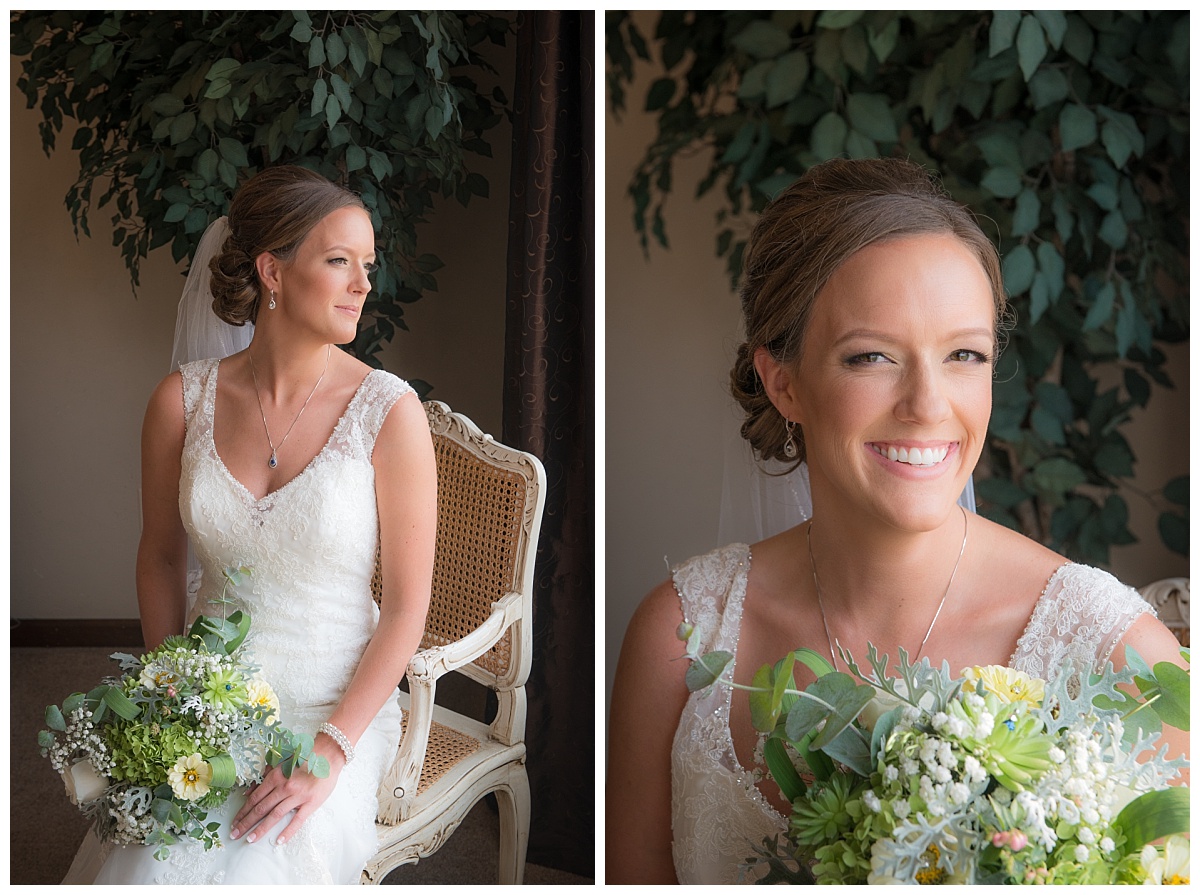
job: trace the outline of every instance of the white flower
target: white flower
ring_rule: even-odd
[[[952,779],[950,771],[947,767],[940,765],[933,767],[931,772],[933,779],[940,783],[948,783]]]
[[[1075,860],[1079,863],[1084,863],[1088,860],[1089,850],[1087,846],[1082,844],[1075,846],[1074,853]]]
[[[1066,753],[1061,749],[1056,746],[1052,746],[1049,751],[1048,756],[1051,761],[1055,764],[1062,764],[1066,759]]]
[[[62,774],[68,796],[74,805],[78,805],[95,800],[107,789],[110,781],[96,772],[90,761],[85,759],[76,763]]]
[[[880,800],[873,790],[867,789],[863,795],[863,801],[869,811],[876,813],[880,812],[882,807]]]
[[[1147,875],[1145,883],[1163,885],[1190,884],[1190,847],[1188,839],[1181,835],[1173,835],[1168,838],[1163,848],[1162,855],[1153,845],[1146,845],[1141,854],[1141,863]]]
[[[906,819],[910,812],[910,805],[906,799],[898,799],[893,804],[893,813],[901,820]]]
[[[179,798],[191,801],[203,797],[209,790],[213,774],[211,766],[197,752],[190,756],[179,759],[168,774],[168,780],[175,795]]]
[[[969,800],[971,795],[969,787],[960,782],[956,782],[950,785],[949,794],[950,800],[956,805],[965,805]]]
[[[867,730],[873,731],[876,723],[882,715],[901,705],[907,705],[903,701],[881,689],[876,688],[875,695],[860,714],[860,720]]]
[[[974,737],[981,740],[985,739],[992,733],[995,723],[995,718],[991,713],[983,712],[979,717],[974,730]]]
[[[1077,835],[1080,841],[1086,845],[1090,845],[1095,844],[1096,840],[1095,832],[1090,827],[1084,826],[1079,828]]]
[[[1113,851],[1115,847],[1114,841],[1110,837],[1106,836],[1101,838],[1099,845],[1102,852],[1107,855]]]
[[[938,752],[938,761],[946,768],[954,768],[957,764],[956,758],[950,743],[943,741],[939,747]]]
[[[885,766],[883,774],[885,781],[889,783],[895,782],[899,777],[899,769],[890,764]]]

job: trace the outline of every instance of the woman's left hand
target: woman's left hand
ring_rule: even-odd
[[[244,804],[232,822],[231,838],[235,840],[245,835],[250,844],[264,837],[290,811],[295,811],[294,817],[276,840],[276,845],[282,845],[298,832],[309,817],[332,793],[345,760],[336,745],[328,757],[330,768],[329,776],[317,778],[302,767],[295,768],[289,778],[277,767],[271,768],[262,781],[250,789]]]

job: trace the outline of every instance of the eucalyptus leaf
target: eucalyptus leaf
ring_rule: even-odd
[[[685,684],[690,692],[698,691],[710,686],[721,676],[733,657],[732,653],[725,651],[715,651],[703,655],[692,661],[685,675]]]

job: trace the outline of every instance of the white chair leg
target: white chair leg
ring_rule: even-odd
[[[495,790],[499,812],[500,840],[499,885],[522,885],[526,858],[530,817],[530,791],[525,767],[522,763],[509,776],[508,785]]]

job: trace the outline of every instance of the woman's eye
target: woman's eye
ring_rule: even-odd
[[[959,349],[950,354],[949,359],[956,362],[979,363],[985,364],[990,363],[990,357],[982,352],[968,349]]]
[[[859,366],[883,363],[887,361],[887,357],[883,354],[878,352],[866,352],[861,354],[855,355],[847,359],[846,363],[851,366]]]

